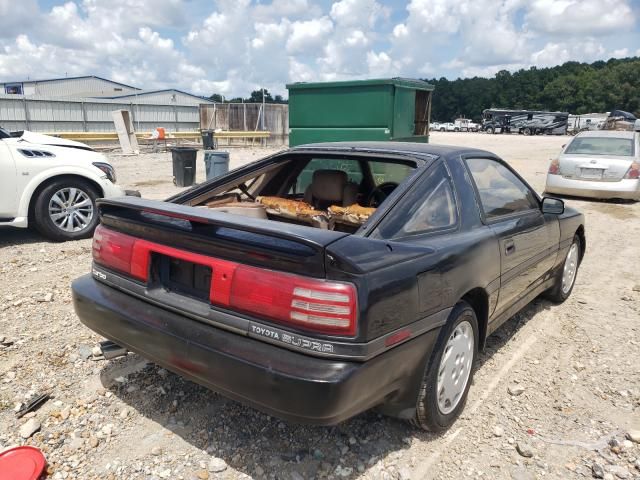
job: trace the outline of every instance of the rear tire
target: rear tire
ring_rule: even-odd
[[[472,382],[475,362],[478,354],[479,333],[476,313],[466,301],[460,301],[454,307],[445,326],[441,330],[431,357],[428,361],[418,395],[415,415],[411,422],[421,429],[432,431],[441,431],[451,427],[464,408],[470,386]]]
[[[493,127],[487,127],[485,130],[487,134],[494,134],[495,131]]]
[[[93,186],[87,182],[78,179],[61,178],[52,182],[39,192],[34,205],[34,217],[36,229],[45,237],[54,241],[64,241],[88,238],[92,236],[98,222],[98,214],[96,206],[96,200],[100,195]]]
[[[566,256],[562,266],[556,274],[554,286],[549,289],[544,296],[555,303],[562,303],[571,295],[575,282],[580,263],[581,251],[581,241],[579,235],[574,235],[573,241]]]

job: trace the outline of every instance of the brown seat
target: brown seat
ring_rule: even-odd
[[[317,170],[313,172],[312,182],[305,191],[304,200],[318,210],[326,210],[330,205],[349,206],[357,203],[358,186],[348,181],[348,177],[346,172],[338,170]]]

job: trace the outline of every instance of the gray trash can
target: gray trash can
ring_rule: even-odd
[[[228,152],[216,150],[206,150],[204,153],[204,158],[206,170],[206,179],[209,180],[216,178],[228,172],[229,170],[229,163],[230,157]]]
[[[172,160],[173,168],[174,184],[179,187],[191,186],[195,183],[196,167],[197,149],[188,147],[174,147],[172,150]]]

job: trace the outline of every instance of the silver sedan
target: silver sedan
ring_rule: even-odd
[[[623,199],[640,200],[640,132],[626,131],[586,131],[578,134],[565,146],[557,159],[552,160],[548,171],[545,190],[549,193],[604,199],[618,198]]]

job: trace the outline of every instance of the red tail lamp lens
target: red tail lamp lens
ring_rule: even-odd
[[[633,162],[626,174],[624,178],[627,179],[636,179],[640,178],[640,164]]]
[[[320,332],[347,335],[355,335],[357,307],[355,287],[350,284],[318,280],[241,265],[235,271],[232,284],[230,304],[231,308],[269,318],[284,323],[296,325]]]
[[[95,262],[111,269],[124,273],[128,275],[132,275],[131,269],[132,257],[136,238],[111,230],[105,228],[100,224],[96,229],[94,234],[92,248],[93,258]],[[141,278],[138,274],[133,276]],[[146,276],[141,279],[147,280]]]

